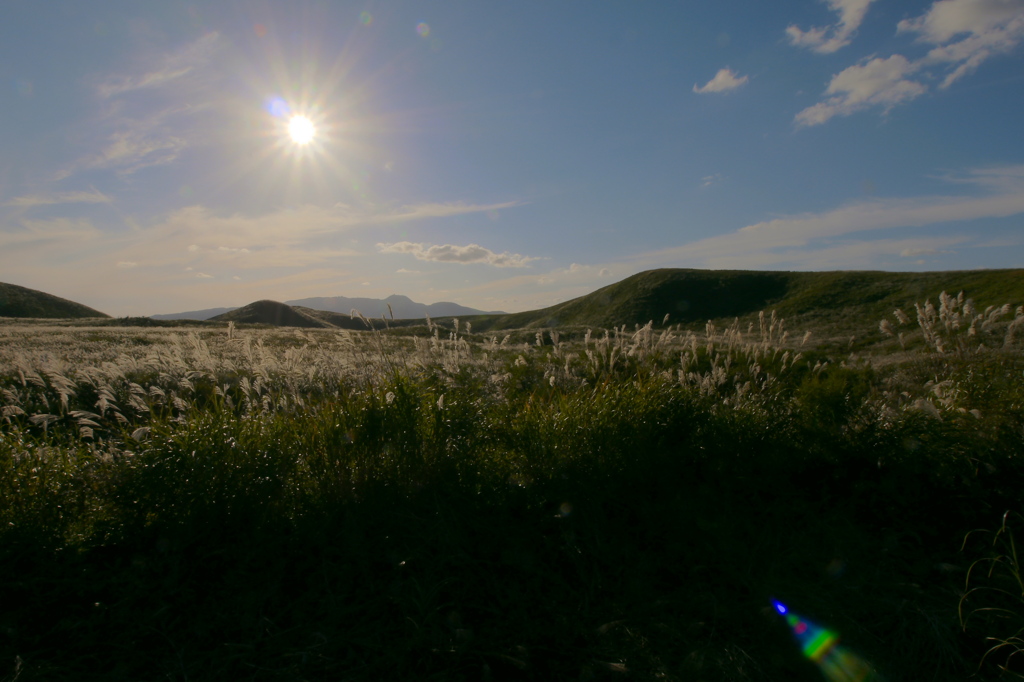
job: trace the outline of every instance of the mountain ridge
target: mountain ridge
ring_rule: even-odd
[[[398,320],[423,319],[427,316],[434,317],[442,317],[497,314],[506,314],[502,311],[483,311],[451,302],[439,302],[431,304],[418,303],[403,295],[396,294],[383,299],[338,296],[330,297],[316,297],[284,301],[287,305],[309,308],[348,315],[353,310],[357,310],[368,318],[378,318],[384,316]]]
[[[368,318],[379,318],[383,315],[389,318],[404,320],[413,319],[420,320],[426,317],[443,317],[506,314],[502,311],[485,311],[468,307],[452,302],[440,302],[429,304],[418,303],[403,295],[392,295],[384,299],[336,296],[332,297],[314,297],[284,301],[283,304],[295,308],[302,308],[328,312],[349,316],[354,309]],[[238,307],[218,307],[175,313],[149,315],[154,320],[209,320],[238,309]]]

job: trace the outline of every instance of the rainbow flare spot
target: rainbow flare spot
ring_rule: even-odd
[[[267,109],[274,117],[284,117],[290,113],[290,107],[281,97],[274,97],[267,102]]]
[[[428,37],[430,33],[430,29],[429,25],[421,21],[416,27],[417,33],[422,37]]]
[[[373,23],[373,17],[368,11],[363,11],[360,15],[360,21],[363,25],[368,26]]]
[[[793,613],[781,602],[773,601],[773,606],[778,613],[784,617],[799,645],[804,656],[816,664],[829,682],[879,682],[881,678],[868,663],[839,644],[839,635]]]

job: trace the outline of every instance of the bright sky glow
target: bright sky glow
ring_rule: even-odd
[[[139,315],[317,296],[409,296],[424,303],[449,300],[483,309],[523,310],[551,305],[649,268],[943,270],[1024,265],[1024,0],[781,0],[769,3],[742,2],[575,5],[531,0],[506,4],[393,2],[386,5],[296,2],[85,3],[11,3],[0,25],[0,281],[36,288],[118,315]]]
[[[305,145],[312,141],[316,132],[314,124],[305,116],[298,115],[293,117],[289,120],[288,129],[288,133],[292,140],[300,145]]]

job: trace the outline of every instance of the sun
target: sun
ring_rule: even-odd
[[[288,134],[295,143],[299,145],[305,145],[311,142],[315,136],[316,132],[316,128],[311,120],[305,116],[299,115],[291,117],[288,124]]]

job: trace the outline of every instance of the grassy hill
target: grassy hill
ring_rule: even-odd
[[[108,315],[78,303],[39,291],[11,284],[0,283],[0,317],[25,318],[108,318]]]
[[[477,331],[576,326],[605,327],[662,322],[667,313],[668,323],[690,325],[754,315],[762,310],[775,310],[789,322],[789,327],[827,327],[838,333],[874,326],[897,307],[912,311],[915,302],[934,301],[942,290],[954,295],[962,290],[981,307],[1011,303],[1015,306],[1024,303],[1024,269],[903,273],[873,271],[795,272],[663,269],[646,271],[573,300],[540,310],[504,315],[466,317]]]
[[[719,323],[752,319],[761,311],[776,311],[792,330],[811,330],[838,338],[877,329],[878,322],[900,307],[913,316],[914,304],[936,299],[941,291],[955,295],[962,290],[981,310],[990,305],[1024,305],[1024,269],[901,273],[874,271],[805,272],[660,269],[642,272],[578,298],[540,310],[517,313],[458,316],[478,332],[526,329],[587,327],[596,329],[653,322],[660,326],[668,314],[668,323],[698,328],[710,319]],[[344,314],[269,301],[261,301],[210,319],[283,326],[367,329],[364,321]],[[425,320],[389,320],[390,327],[406,327],[425,324]],[[451,324],[451,317],[437,319]],[[385,326],[377,317],[375,327]]]
[[[260,324],[309,328],[324,328],[332,325],[285,304],[269,300],[261,300],[209,319],[213,321],[232,321],[238,323]]]

